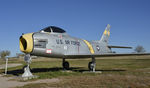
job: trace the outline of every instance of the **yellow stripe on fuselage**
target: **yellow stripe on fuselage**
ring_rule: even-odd
[[[86,40],[83,41],[87,44],[87,45],[92,55],[93,54],[95,53],[93,48],[91,44]]]

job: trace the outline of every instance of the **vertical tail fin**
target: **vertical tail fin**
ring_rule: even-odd
[[[100,41],[107,43],[108,43],[108,41],[110,34],[110,26],[111,25],[107,24],[107,27],[106,27],[104,32],[102,36]]]

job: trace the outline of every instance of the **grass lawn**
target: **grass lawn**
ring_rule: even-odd
[[[98,71],[102,71],[102,73],[84,73],[82,72],[88,71],[88,62],[92,60],[90,59],[84,59],[72,60],[68,59],[67,61],[69,61],[71,68],[70,67],[71,72],[63,72],[62,69],[62,61],[63,60],[59,59],[41,58],[33,60],[31,66],[32,72],[34,75],[38,75],[40,77],[37,79],[44,79],[55,78],[59,78],[61,81],[58,83],[47,83],[33,84],[29,84],[22,87],[17,87],[20,88],[45,88],[49,87],[60,88],[150,88],[150,56],[128,56],[124,57],[119,57],[97,58],[96,61],[96,70]],[[16,67],[7,69],[10,70],[7,72],[11,75],[20,75],[24,72],[22,72],[22,67],[24,66],[20,66]],[[12,59],[8,62],[11,63],[21,63],[25,65],[25,62],[24,64],[23,60],[14,59],[13,61]],[[3,68],[2,70],[1,68],[0,73],[4,72]],[[1,61],[0,64],[2,63]]]

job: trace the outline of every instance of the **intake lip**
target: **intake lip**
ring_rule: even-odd
[[[20,50],[25,53],[31,53],[33,49],[33,33],[27,33],[29,34],[25,34],[20,37]]]

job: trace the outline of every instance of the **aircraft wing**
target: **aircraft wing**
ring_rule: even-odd
[[[93,54],[87,55],[81,54],[83,55],[79,54],[81,55],[66,55],[63,57],[68,58],[74,58],[72,59],[79,58],[85,58],[98,57],[106,57],[119,56],[139,56],[146,55],[150,55],[150,53],[128,53],[124,54],[126,53],[120,54],[122,53],[119,54],[113,53],[110,53],[106,54]]]
[[[120,46],[110,46],[110,45],[107,47],[112,48],[125,48],[132,49],[132,47]]]

